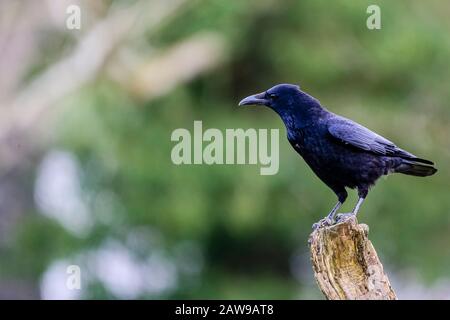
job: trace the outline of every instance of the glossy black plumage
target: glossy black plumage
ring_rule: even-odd
[[[324,183],[336,193],[339,202],[327,217],[332,220],[336,211],[347,197],[346,188],[357,188],[360,199],[353,213],[356,214],[362,201],[366,196],[371,186],[375,184],[376,180],[383,175],[396,172],[418,176],[426,176],[434,174],[437,170],[433,166],[433,162],[420,158],[398,147],[392,142],[359,124],[329,111],[321,105],[319,101],[301,90],[298,86],[287,84],[280,84],[262,93],[247,97],[241,101],[239,105],[264,105],[274,110],[281,118],[286,126],[288,139],[293,148],[299,153],[314,172]]]

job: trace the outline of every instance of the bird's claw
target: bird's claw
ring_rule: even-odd
[[[312,229],[315,230],[316,230],[322,227],[326,227],[330,226],[334,224],[334,221],[327,217],[325,217],[312,225]]]
[[[334,221],[328,217],[326,217],[313,224],[312,229],[315,230],[319,229],[319,228],[331,226],[335,224],[343,222],[355,217],[355,213],[340,213],[335,216],[335,220]]]
[[[353,213],[341,213],[336,215],[336,223],[338,223],[343,222],[347,220],[355,217],[355,214]]]

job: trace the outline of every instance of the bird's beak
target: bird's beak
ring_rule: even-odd
[[[239,102],[239,106],[252,105],[267,105],[269,101],[266,99],[265,98],[265,93],[257,93],[259,94],[252,95],[245,98]]]

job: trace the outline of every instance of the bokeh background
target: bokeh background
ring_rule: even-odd
[[[229,298],[322,299],[310,268],[307,241],[313,223],[326,214],[335,203],[335,195],[317,179],[286,141],[282,121],[267,108],[237,108],[239,99],[279,83],[297,83],[333,111],[353,119],[381,133],[409,151],[436,162],[439,174],[425,179],[399,175],[380,180],[362,207],[359,220],[370,225],[370,236],[400,298],[450,298],[450,72],[450,2],[446,1],[252,0],[46,1],[0,1],[0,298],[39,299]],[[172,130],[182,127],[192,131],[194,120],[202,120],[204,128],[280,128],[280,170],[276,176],[261,176],[257,165],[175,166],[170,159]],[[66,7],[72,3],[81,6],[81,30],[66,29]],[[380,5],[382,30],[368,30],[366,8],[371,4]],[[81,266],[82,290],[66,289],[68,265]],[[357,198],[353,192],[342,211],[349,212]]]

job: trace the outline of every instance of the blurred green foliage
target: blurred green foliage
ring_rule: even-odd
[[[175,258],[177,245],[185,241],[196,243],[202,258],[201,271],[195,275],[180,276],[176,286],[165,293],[140,296],[144,298],[304,298],[321,297],[313,282],[307,259],[307,240],[312,224],[327,213],[336,200],[334,194],[317,179],[284,138],[284,127],[278,117],[269,110],[261,108],[237,109],[237,102],[243,97],[282,82],[298,83],[332,111],[351,118],[386,136],[407,150],[436,162],[439,173],[426,179],[397,175],[381,180],[371,192],[360,213],[360,221],[371,226],[370,236],[385,265],[397,273],[412,269],[422,281],[429,283],[449,276],[450,264],[450,169],[449,84],[450,36],[449,3],[445,1],[376,1],[382,11],[382,29],[371,31],[366,28],[366,7],[374,1],[293,1],[196,1],[157,32],[144,40],[162,49],[198,31],[218,31],[225,37],[230,50],[228,59],[220,66],[156,100],[141,102],[132,98],[117,84],[103,77],[67,98],[56,129],[60,138],[52,147],[73,152],[81,165],[83,192],[96,224],[85,237],[75,237],[49,218],[31,212],[18,228],[14,248],[0,257],[3,272],[37,281],[51,260],[73,257],[81,252],[95,248],[108,238],[123,240],[137,228],[147,227],[161,235],[159,245],[170,259]],[[280,172],[273,176],[260,176],[258,166],[176,166],[170,161],[171,131],[180,127],[192,130],[194,120],[202,120],[204,128],[280,128]],[[104,193],[112,195],[113,200],[107,219],[103,219],[96,205],[95,198]],[[85,293],[85,297],[106,298],[117,297],[95,281]],[[343,210],[350,211],[356,198],[353,192]],[[300,266],[294,261],[300,256]]]

